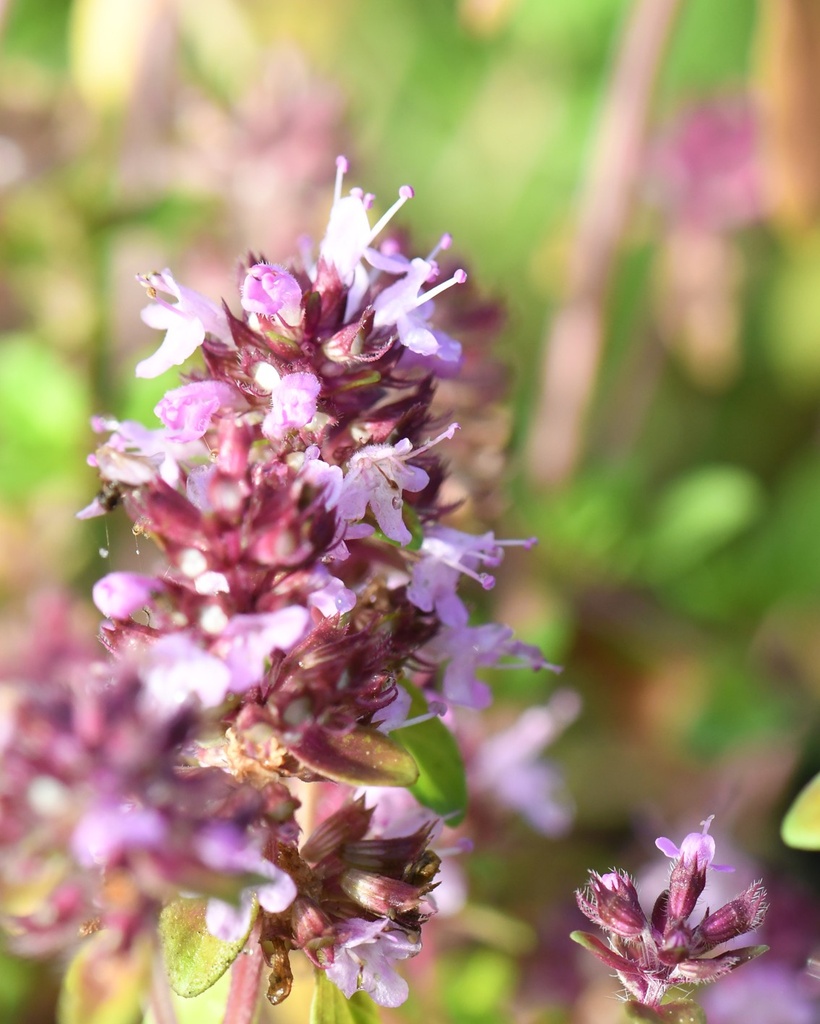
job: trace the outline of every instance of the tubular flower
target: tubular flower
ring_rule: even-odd
[[[48,953],[73,943],[83,930],[110,929],[124,951],[158,926],[167,952],[208,931],[235,950],[260,944],[271,971],[269,998],[277,1003],[291,990],[289,955],[299,950],[347,996],[361,989],[384,1006],[398,1006],[408,993],[395,965],[420,951],[424,924],[433,913],[439,857],[429,845],[442,826],[435,813],[372,827],[373,811],[353,795],[361,787],[412,787],[423,768],[398,741],[403,729],[445,728],[437,718],[453,704],[484,707],[492,696],[480,673],[504,660],[534,670],[548,667],[541,653],[498,624],[473,625],[459,587],[489,588],[507,545],[489,533],[473,536],[445,525],[443,452],[459,425],[444,426],[432,411],[436,374],[451,377],[461,348],[436,325],[467,277],[460,269],[436,287],[438,246],[425,258],[405,256],[383,229],[413,194],[406,185],[384,217],[370,223],[373,197],[356,189],[341,195],[346,161],[340,157],[334,203],[318,256],[280,265],[249,256],[235,301],[219,304],[177,283],[169,270],[139,278],[153,300],[142,319],[166,333],[158,351],[137,366],[138,376],[153,377],[197,354],[200,363],[155,404],[159,426],[96,418],[95,430],[108,436],[89,460],[100,474],[100,492],[80,516],[101,515],[120,507],[163,556],[155,573],[108,572],[93,588],[107,662],[73,668],[65,680],[57,658],[42,678],[0,684],[1,707],[10,702],[16,727],[0,738],[6,771],[0,792],[0,900],[20,949]],[[335,794],[328,810],[318,802],[312,832],[303,837],[296,815],[300,797],[310,785]],[[15,878],[43,880],[44,908],[28,915],[13,901]],[[704,925],[710,937],[734,928],[739,910]]]

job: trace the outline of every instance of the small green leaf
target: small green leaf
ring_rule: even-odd
[[[784,843],[792,847],[809,850],[820,850],[820,774],[818,774],[799,793],[782,822],[781,835]]]
[[[191,998],[207,990],[221,977],[234,961],[244,946],[256,915],[256,904],[247,931],[237,942],[224,942],[211,935],[206,926],[205,917],[207,901],[199,898],[180,898],[167,905],[160,915],[159,929],[169,980],[172,989],[181,996]]]
[[[660,1016],[664,1024],[707,1024],[705,1012],[698,1004],[690,1000],[679,1000],[662,1005],[660,1009]]]
[[[656,1010],[642,1004],[631,1001],[625,1004],[624,1008],[627,1019],[632,1022],[639,1022],[639,1024],[663,1024],[663,1019]]]
[[[95,935],[81,947],[69,966],[64,979],[59,1001],[57,1016],[59,1024],[138,1024],[142,1019],[144,998],[150,984],[152,962],[150,944],[145,940],[136,942],[127,952],[116,950],[110,934],[102,930]]]
[[[355,993],[349,1000],[327,977],[324,971],[316,970],[316,984],[311,1007],[309,1024],[379,1024],[380,1017],[377,1005],[365,993]]]
[[[689,1000],[677,1000],[663,1005],[657,1010],[632,1001],[625,1004],[626,1015],[629,1020],[641,1024],[707,1024],[706,1017],[702,1008],[697,1004]]]
[[[292,751],[307,767],[332,780],[354,786],[386,786],[409,787],[418,779],[419,772],[412,755],[394,740],[374,728],[360,726],[347,734],[332,733],[319,727],[306,729],[298,744],[291,747]]]
[[[418,767],[418,780],[409,788],[419,802],[447,820],[448,825],[456,825],[463,819],[467,804],[467,785],[464,765],[458,745],[451,732],[437,716],[423,722],[396,730],[402,744],[412,755]],[[427,703],[419,690],[408,682],[403,682],[412,699],[409,713],[411,717],[427,712]]]

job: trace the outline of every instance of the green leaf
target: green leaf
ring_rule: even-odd
[[[456,825],[463,819],[467,804],[467,789],[465,768],[457,742],[450,731],[437,716],[423,722],[396,730],[403,746],[412,754],[418,768],[418,780],[408,788],[419,802],[447,820],[448,825]],[[407,681],[402,683],[412,697],[409,713],[411,717],[427,712],[427,703],[419,690]]]
[[[661,1020],[669,1024],[707,1024],[705,1012],[698,1004],[690,1000],[679,1000],[662,1005],[660,1009]]]
[[[359,727],[348,733],[338,734],[317,727],[306,729],[297,745],[290,748],[307,767],[332,780],[354,786],[385,786],[408,787],[415,783],[420,773],[411,754],[394,740],[374,728]]]
[[[629,1021],[640,1022],[640,1024],[662,1024],[663,1019],[657,1011],[644,1005],[630,1001],[624,1007],[626,1017]]]
[[[56,484],[64,490],[74,488],[74,468],[86,443],[88,404],[85,385],[79,372],[32,335],[0,334],[0,435],[4,439],[0,449],[0,496],[11,501],[24,499]],[[36,401],[31,387],[23,386],[27,382],[36,382]]]
[[[799,793],[782,822],[781,835],[784,843],[792,847],[809,850],[820,850],[820,774],[818,774]]]
[[[207,990],[221,977],[234,961],[244,946],[256,915],[256,904],[247,931],[237,942],[225,942],[211,935],[206,926],[205,917],[207,901],[200,898],[180,898],[168,904],[160,914],[159,931],[171,988],[182,997],[191,998]]]
[[[379,1024],[380,1018],[378,1007],[365,993],[356,993],[349,1000],[327,977],[324,971],[317,970],[315,991],[311,1007],[309,1024]]]
[[[699,1005],[689,1000],[677,1000],[663,1005],[657,1010],[632,1001],[625,1004],[626,1015],[629,1020],[649,1024],[707,1024],[705,1013]]]
[[[646,539],[647,574],[653,579],[665,580],[689,569],[702,562],[755,521],[761,513],[763,505],[763,492],[759,483],[747,470],[731,465],[712,465],[699,468],[673,482],[659,500],[655,510],[655,522]]]
[[[58,1024],[138,1024],[142,1019],[144,998],[150,984],[152,961],[150,944],[147,940],[138,941],[126,952],[116,950],[110,934],[103,931],[95,935],[82,946],[71,962],[64,978],[57,1013]]]

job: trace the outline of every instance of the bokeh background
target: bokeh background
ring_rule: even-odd
[[[793,794],[820,766],[820,67],[820,8],[811,0],[208,0],[0,0],[0,596],[4,650],[57,621],[93,636],[90,584],[103,572],[136,564],[151,542],[126,533],[120,520],[75,521],[97,488],[84,456],[94,445],[88,417],[99,411],[148,421],[167,384],[134,379],[133,367],[158,341],[138,318],[145,298],[133,275],[170,265],[179,281],[215,297],[234,293],[238,261],[250,250],[283,261],[305,233],[320,238],[329,207],[336,153],[349,155],[352,175],[385,208],[405,181],[417,191],[400,220],[424,253],[446,229],[481,296],[505,312],[493,349],[481,354],[494,385],[473,393],[469,516],[504,536],[538,536],[538,549],[509,557],[489,601],[494,613],[564,666],[560,684],[581,694],[583,711],[546,754],[576,812],[564,835],[544,835],[534,815],[476,797],[470,827],[477,849],[459,862],[472,893],[464,909],[430,926],[424,954],[410,965],[412,1001],[384,1019],[479,1024],[614,1024],[621,1019],[612,980],[565,937],[580,921],[571,896],[589,867],[643,870],[661,833],[679,839],[712,812],[723,858],[738,863],[737,889],[763,874],[773,889],[769,957],[746,968],[747,986],[711,1006],[713,1024],[816,1024],[820,1013],[800,968],[819,937],[817,856],[784,848],[778,824]],[[52,1021],[57,968],[0,961],[0,1021]],[[491,677],[497,700],[484,725],[466,723],[474,747],[550,697],[555,679],[511,671]],[[281,1022],[307,1020],[307,987],[270,1015]]]

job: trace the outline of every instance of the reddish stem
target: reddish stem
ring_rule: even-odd
[[[223,1024],[253,1024],[259,1007],[262,975],[264,964],[264,959],[259,941],[261,924],[257,921],[252,930],[245,948],[231,966],[231,982]]]
[[[157,955],[153,967],[150,997],[150,1007],[156,1024],[179,1024],[172,1001],[171,993],[166,974],[164,962],[161,955]]]
[[[577,230],[570,259],[564,300],[553,320],[545,351],[541,393],[531,429],[528,459],[532,479],[539,484],[558,484],[572,473],[581,450],[585,422],[597,375],[604,338],[604,317],[608,290],[640,171],[652,91],[682,0],[635,0],[625,26],[602,110],[597,137],[579,207]]]

